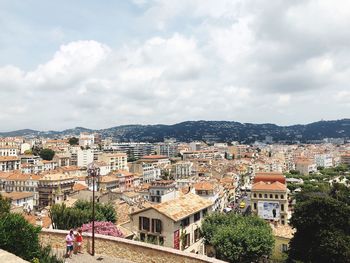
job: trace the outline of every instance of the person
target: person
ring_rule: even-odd
[[[73,230],[70,230],[69,234],[67,234],[65,241],[66,239],[66,257],[70,257],[70,258],[72,257],[73,247],[74,238],[74,234]]]
[[[83,252],[81,251],[82,247],[83,238],[82,237],[82,229],[78,229],[78,232],[77,232],[75,240],[77,248],[77,252],[82,254]]]

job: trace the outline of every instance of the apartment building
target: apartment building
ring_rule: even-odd
[[[209,200],[213,203],[212,207],[213,211],[222,211],[225,206],[227,201],[227,197],[222,194],[224,194],[222,186],[214,183],[215,182],[210,182],[204,181],[202,182],[196,182],[193,186],[191,192],[201,197]]]
[[[204,254],[204,242],[200,235],[200,229],[203,218],[211,211],[212,202],[191,193],[179,197],[179,198],[148,207],[130,214],[130,220],[131,230],[143,241],[147,240],[168,247],[194,253]]]
[[[132,143],[134,142],[128,143],[113,143],[111,142],[103,146],[103,149],[107,151],[114,151],[123,152],[125,153],[131,158],[139,159],[143,156],[148,155],[154,153],[155,149],[155,147],[153,144],[140,142],[141,143]]]
[[[144,183],[149,183],[156,180],[159,180],[161,175],[161,171],[160,168],[156,167],[151,163],[145,162],[141,162],[137,161],[139,162],[135,162],[130,165],[130,171],[134,173],[137,173],[141,175],[141,182]]]
[[[3,190],[7,192],[29,192],[34,194],[33,201],[33,206],[37,206],[38,204],[39,196],[38,187],[38,183],[41,178],[41,176],[33,174],[25,174],[18,172],[11,172],[13,173],[9,173],[9,175],[7,178],[3,179]]]
[[[317,169],[316,164],[312,161],[308,159],[299,159],[295,161],[295,169],[301,173],[299,174],[305,175],[309,175],[309,174],[317,171]]]
[[[67,196],[73,192],[73,187],[75,183],[74,177],[70,175],[59,173],[52,174],[47,174],[40,178],[38,183],[39,201],[39,206],[42,207],[50,206],[56,203],[59,203],[67,199]]]
[[[314,160],[315,158],[315,163],[317,167],[321,167],[328,168],[333,166],[333,159],[331,155],[329,154],[316,154]]]
[[[18,148],[17,148],[13,146],[9,146],[3,145],[5,146],[0,146],[0,156],[17,156],[19,151]]]
[[[20,168],[20,161],[19,157],[15,156],[0,156],[0,171],[8,172],[10,171],[19,170]]]
[[[130,169],[129,168],[127,164],[127,154],[125,153],[103,153],[98,156],[98,161],[100,162],[104,162],[110,167],[110,171],[124,170],[128,171]]]
[[[282,174],[274,173],[260,173],[255,176],[253,185],[251,191],[251,195],[252,213],[256,214],[260,217],[267,220],[274,222],[278,222],[284,225],[288,222],[290,215],[288,208],[288,191],[285,178]]]
[[[76,153],[77,155],[77,166],[82,167],[86,167],[91,163],[94,161],[94,151],[91,149],[78,149]]]
[[[350,165],[350,153],[345,154],[341,155],[340,161],[343,165],[344,164]]]
[[[174,181],[172,180],[157,180],[159,181],[154,181],[150,183],[149,190],[149,200],[152,202],[159,203],[174,199],[179,196],[176,190],[176,185]]]
[[[193,163],[189,161],[181,161],[174,164],[175,168],[174,177],[177,179],[182,178],[186,178],[192,176],[192,174],[194,171],[193,167]]]
[[[34,207],[34,193],[28,192],[12,192],[8,193],[1,193],[2,196],[11,200],[11,205],[14,207],[21,207],[26,211],[32,211]]]

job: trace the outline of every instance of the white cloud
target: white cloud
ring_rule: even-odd
[[[56,43],[69,38],[65,32],[80,32],[79,39],[87,38],[92,40],[73,40],[56,48],[49,58],[45,57],[30,70],[20,66],[8,65],[0,67],[0,102],[2,106],[0,131],[18,128],[59,129],[81,126],[97,128],[129,123],[174,123],[179,121],[200,119],[233,120],[245,122],[276,122],[282,124],[346,117],[349,103],[348,84],[350,80],[350,52],[348,48],[348,27],[350,23],[348,2],[338,1],[334,5],[324,1],[287,1],[223,0],[219,1],[201,0],[193,1],[133,0],[139,13],[129,20],[134,21],[141,27],[133,28],[131,23],[122,24],[132,32],[126,40],[121,39],[118,46],[108,35],[118,34],[107,24],[104,34],[88,31],[89,25],[76,29],[61,25],[51,26],[44,36]],[[311,113],[310,108],[319,109]]]

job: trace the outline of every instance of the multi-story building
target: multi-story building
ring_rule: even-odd
[[[13,146],[7,146],[3,145],[5,146],[0,146],[0,156],[17,156],[19,151],[18,148],[17,148]]]
[[[91,163],[94,161],[94,153],[92,149],[78,149],[77,152],[77,166],[82,167],[86,167]]]
[[[191,176],[193,172],[193,163],[189,161],[181,161],[176,163],[175,164],[175,172],[174,176],[176,179],[181,178],[186,178]]]
[[[254,178],[254,182],[251,191],[251,205],[252,213],[256,214],[260,217],[267,220],[274,222],[278,222],[282,224],[286,224],[289,220],[290,214],[288,210],[288,190],[286,186],[285,178],[282,174],[272,173],[258,173]]]
[[[14,207],[21,207],[26,211],[32,211],[34,207],[34,193],[28,192],[12,192],[8,193],[2,193],[1,195],[11,200],[11,205]]]
[[[211,211],[212,202],[191,193],[190,193],[176,199],[168,201],[134,212],[130,214],[131,221],[130,223],[132,231],[143,241],[147,240],[164,246],[195,253],[204,254],[204,243],[200,233],[200,229],[203,218]]]
[[[29,192],[34,194],[33,203],[34,207],[38,205],[39,196],[38,187],[38,183],[41,178],[41,176],[32,174],[23,174],[19,172],[11,172],[13,173],[9,173],[9,176],[3,180],[4,189],[3,190],[7,192]]]
[[[333,165],[333,159],[331,155],[329,154],[317,154],[319,155],[315,155],[315,163],[317,167],[326,167],[324,168],[332,167]]]
[[[176,144],[172,142],[163,142],[165,143],[160,143],[156,145],[156,152],[160,155],[166,156],[169,157],[175,157],[178,153],[177,144]]]
[[[129,169],[127,163],[127,154],[125,153],[103,153],[98,156],[98,161],[101,162],[101,161],[104,162],[110,167],[110,171],[124,170],[128,171]]]
[[[74,177],[70,175],[59,173],[55,173],[53,174],[47,174],[42,177],[39,181],[38,185],[39,199],[39,206],[42,207],[50,206],[56,203],[59,203],[67,199],[67,196],[73,192],[73,187],[75,183]]]
[[[15,156],[0,156],[0,171],[4,171],[6,172],[10,171],[19,170],[20,168],[20,161],[19,157]]]
[[[193,185],[193,187],[192,192],[201,197],[209,200],[213,203],[212,207],[213,211],[222,211],[226,205],[225,202],[226,201],[220,193],[223,189],[219,189],[222,187],[219,185],[214,184],[216,183],[204,181],[202,182],[198,182]]]
[[[167,201],[174,199],[178,197],[178,193],[176,190],[176,185],[174,181],[170,180],[157,180],[159,181],[154,181],[150,183],[149,190],[149,200],[152,202],[159,203]]]
[[[295,161],[295,169],[301,173],[303,175],[309,175],[309,174],[317,171],[317,169],[316,164],[312,161],[308,159],[300,159]]]
[[[341,155],[340,161],[343,165],[344,164],[350,165],[350,153],[345,154]]]
[[[151,163],[145,162],[135,162],[131,164],[130,169],[131,172],[141,174],[141,179],[142,183],[149,183],[156,180],[159,180],[161,175],[161,171],[160,168],[156,167]]]
[[[104,150],[111,151],[115,151],[122,152],[126,153],[129,157],[130,158],[138,159],[146,155],[153,154],[155,150],[155,146],[153,144],[149,143],[136,143],[130,142],[132,143],[110,143],[103,146]]]

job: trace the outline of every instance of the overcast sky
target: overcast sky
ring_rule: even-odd
[[[187,120],[229,120],[258,123],[274,123],[284,125],[350,117],[350,1],[264,0],[122,0],[118,1],[78,0],[73,1],[21,0],[0,0],[0,131],[28,128],[46,130],[58,130],[80,126],[91,128],[104,128],[125,124],[171,124]]]

